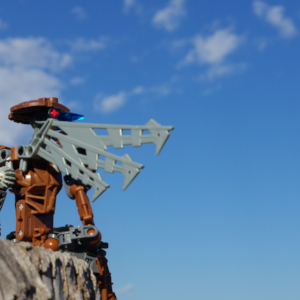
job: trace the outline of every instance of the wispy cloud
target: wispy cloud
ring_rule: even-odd
[[[85,81],[85,79],[81,77],[74,77],[70,80],[70,84],[72,85],[76,85],[83,84]]]
[[[86,19],[87,15],[86,11],[81,7],[79,6],[74,7],[71,11],[71,12],[74,16],[75,14],[75,17],[78,19],[76,20],[81,20]]]
[[[92,51],[101,50],[107,47],[108,42],[108,38],[102,36],[95,39],[93,39],[77,38],[76,40],[69,42],[72,51],[78,52],[85,51]]]
[[[126,286],[120,288],[115,291],[117,296],[123,295],[126,296],[131,296],[133,294],[135,287],[133,284],[129,284],[125,285]]]
[[[26,68],[39,68],[55,70],[59,70],[71,64],[72,58],[69,54],[65,53],[60,53],[54,50],[51,44],[47,39],[43,38],[9,38],[4,40],[0,40],[0,65],[5,66],[14,67],[14,66]]]
[[[75,111],[79,112],[79,109],[82,109],[82,106],[80,101],[72,100],[74,101],[70,100],[72,101],[64,102],[64,105],[70,109],[72,111],[73,109],[73,112],[77,112]]]
[[[273,26],[279,31],[280,35],[284,38],[290,38],[294,37],[297,33],[297,30],[292,20],[284,15],[285,9],[283,6],[271,6],[261,1],[254,1],[253,4],[253,9],[255,14],[263,19]]]
[[[215,32],[208,36],[204,36],[199,34],[190,40],[192,47],[185,56],[184,58],[178,65],[179,68],[185,66],[193,64],[203,65],[207,65],[209,67],[207,72],[203,78],[211,80],[215,78],[233,73],[237,68],[237,67],[232,64],[227,63],[226,58],[238,49],[244,39],[243,37],[233,33],[232,29],[228,28],[226,29],[219,29],[215,31]],[[176,43],[178,48],[188,43],[186,40],[182,42],[180,41]]]
[[[105,95],[101,92],[97,94],[94,100],[94,110],[104,113],[110,113],[120,109],[133,97],[139,95],[143,95],[150,94],[158,96],[165,96],[169,94],[170,90],[167,85],[162,85],[160,86],[155,86],[147,88],[143,86],[137,86],[131,90],[127,91],[122,91],[116,94],[110,95]]]
[[[124,0],[123,7],[123,11],[126,15],[127,14],[132,11],[134,11],[137,15],[141,15],[142,13],[142,7],[140,3],[139,4],[137,0]]]
[[[49,97],[54,96],[59,97],[64,85],[61,80],[57,77],[57,73],[66,67],[71,64],[71,57],[67,54],[56,51],[50,42],[43,38],[11,38],[0,40],[0,103],[1,107],[0,114],[0,129],[1,143],[12,147],[26,137],[26,131],[30,130],[29,126],[18,124],[8,120],[9,108],[14,105],[24,101],[28,101],[42,97]]]
[[[152,20],[152,23],[159,28],[162,28],[170,32],[171,31],[175,30],[179,25],[182,18],[186,15],[186,11],[184,7],[185,1],[186,0],[171,0],[168,6],[163,9],[158,11],[154,16]]]
[[[241,73],[247,69],[247,65],[244,63],[234,64],[230,64],[226,63],[228,64],[217,64],[211,65],[208,69],[206,73],[200,75],[199,78],[201,80],[206,80],[211,81],[219,77],[221,77],[235,73]]]
[[[271,43],[271,40],[265,37],[261,37],[259,38],[255,38],[253,42],[254,42],[254,44],[258,49],[260,51],[264,51],[267,46]]]
[[[124,5],[123,9],[124,13],[128,13],[132,7],[135,7],[133,6],[137,3],[136,2],[135,0],[124,0]]]

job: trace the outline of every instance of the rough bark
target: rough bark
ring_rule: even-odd
[[[67,253],[54,252],[51,250],[40,247],[33,247],[30,243],[24,242],[16,243],[6,240],[0,239],[0,300],[19,300],[23,299],[42,300],[54,299],[57,300],[66,299],[71,300],[83,300],[88,299],[95,300],[100,300],[100,293],[96,283],[96,279],[93,273],[84,261],[76,258]]]

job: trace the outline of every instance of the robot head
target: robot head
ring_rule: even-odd
[[[72,121],[79,120],[85,117],[82,115],[71,113],[69,109],[63,105],[58,103],[58,100],[55,96],[50,98],[39,98],[39,99],[21,103],[10,108],[11,112],[8,117],[11,120],[18,123],[26,124],[30,124],[34,127],[35,121],[44,121],[49,118],[53,118],[62,121]]]

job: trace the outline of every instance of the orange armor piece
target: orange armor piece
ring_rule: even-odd
[[[79,214],[81,220],[83,225],[94,225],[93,214],[93,213],[89,200],[88,196],[86,194],[85,188],[81,185],[73,184],[70,189],[71,194],[75,197],[77,207]]]
[[[56,197],[62,186],[62,182],[61,173],[57,172],[48,162],[40,159],[32,159],[28,161],[28,168],[26,172],[23,172],[16,168],[16,183],[11,187],[11,192],[15,194],[16,204],[16,238],[21,241],[30,241],[34,245],[43,246],[48,234],[53,229],[53,217],[55,210]],[[12,160],[14,164],[18,164],[18,159],[16,159],[15,148],[12,148]]]

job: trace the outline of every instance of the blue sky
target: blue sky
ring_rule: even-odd
[[[55,96],[73,111],[85,115],[85,122],[111,124],[145,124],[152,118],[163,125],[173,125],[175,129],[160,155],[156,157],[154,145],[145,145],[140,148],[126,147],[115,152],[121,155],[127,153],[145,167],[126,191],[122,191],[122,176],[102,173],[103,179],[112,186],[92,205],[97,226],[110,246],[107,255],[118,299],[145,299],[264,300],[299,299],[299,273],[300,149],[299,130],[300,4],[295,1],[197,1],[193,0],[149,1],[138,0],[110,1],[17,1],[2,1],[0,8],[0,128],[1,144],[12,147],[30,141],[31,128],[10,122],[7,118],[10,107],[21,102],[39,98]],[[75,203],[65,196],[62,190],[57,200],[55,226],[80,225]],[[0,214],[2,238],[15,228],[14,197],[9,195]]]

